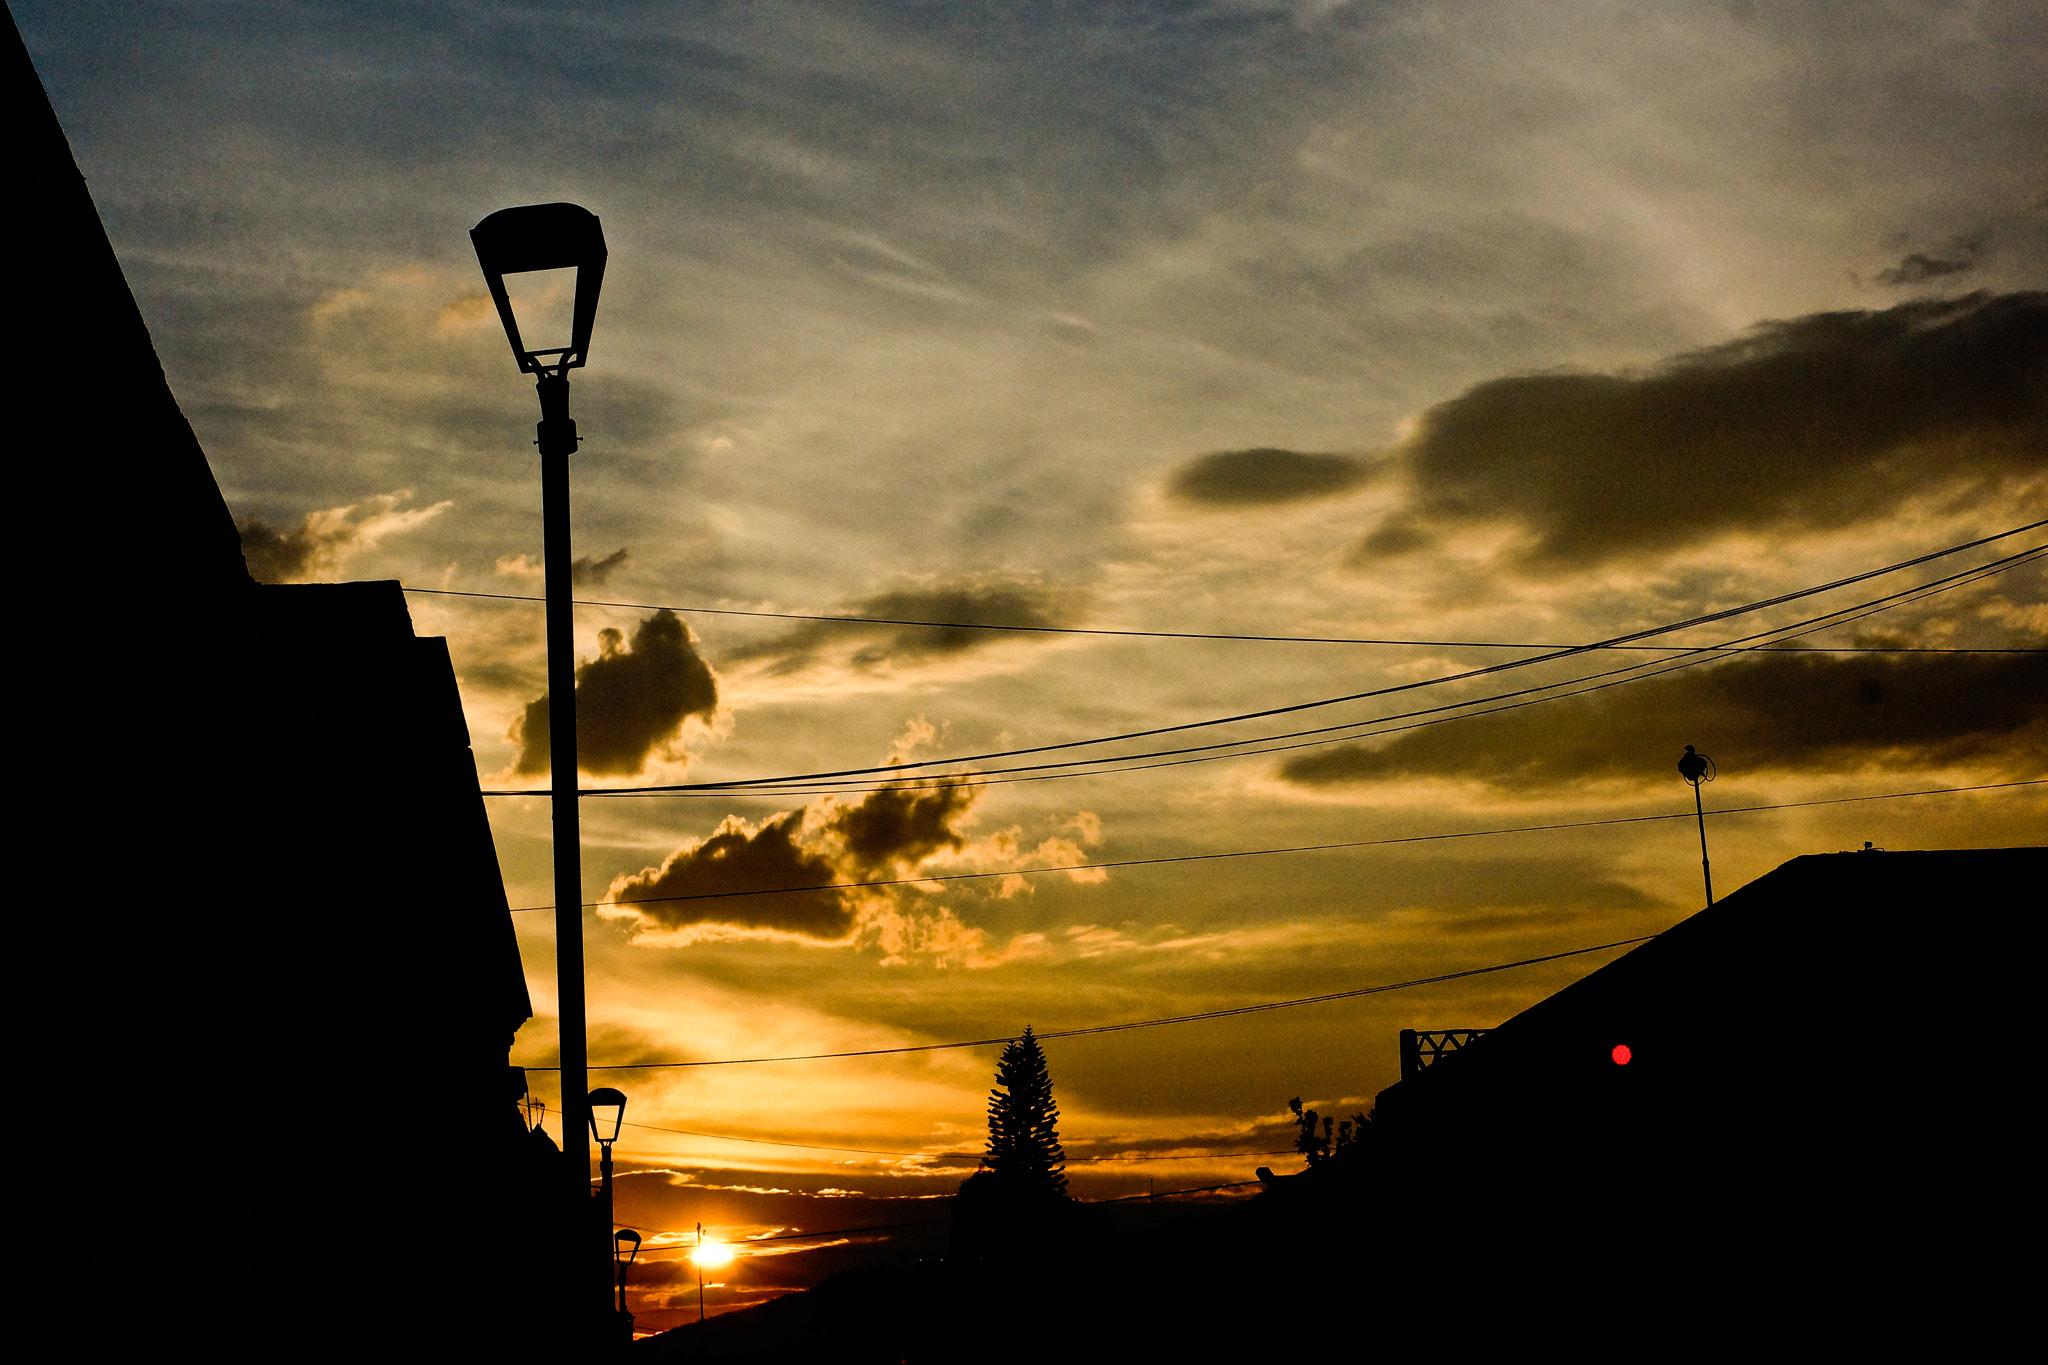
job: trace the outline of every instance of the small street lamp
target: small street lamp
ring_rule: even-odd
[[[580,442],[568,410],[568,371],[585,365],[608,252],[598,218],[574,203],[548,203],[503,209],[484,218],[470,231],[480,265],[521,373],[535,374],[541,409],[537,443],[541,459],[555,916],[565,1174],[580,1208],[588,1198],[589,1148],[582,1134],[589,1120],[584,1098],[588,1081],[575,709],[575,659],[568,461]],[[513,298],[506,277],[567,270],[574,271],[573,299],[564,334],[549,334],[547,322],[530,306],[542,301],[541,293]],[[580,1305],[602,1254],[592,1245],[588,1270],[572,1272],[572,1300]],[[574,1310],[578,1316],[599,1311],[593,1303]]]
[[[1687,745],[1677,765],[1682,777],[1692,785],[1695,795],[1707,908],[1711,908],[1714,902],[1700,788],[1703,783],[1714,780],[1717,771],[1712,759],[1696,752],[1693,745]]]
[[[627,1310],[625,1287],[629,1270],[641,1247],[641,1235],[634,1229],[619,1229],[614,1234],[614,1261],[616,1269],[617,1299],[617,1311],[624,1339],[628,1342],[632,1340],[633,1317]]]

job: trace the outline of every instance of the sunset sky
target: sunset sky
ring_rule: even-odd
[[[467,229],[502,206],[568,199],[600,215],[611,253],[589,366],[574,376],[576,548],[585,675],[587,786],[631,788],[835,772],[1127,735],[1393,688],[1723,611],[2048,519],[2048,154],[2048,17],[2032,3],[555,4],[10,3],[257,573],[274,581],[403,580],[418,633],[448,637],[486,791],[544,786],[542,610],[542,586],[536,405],[485,296]],[[1715,758],[1707,832],[1722,893],[1801,853],[2042,843],[2048,787],[1843,803],[1842,799],[2048,778],[2048,669],[2048,589],[2040,528],[1893,574],[1645,641],[1662,647],[1784,642],[1834,651],[1727,657],[1618,650],[1150,739],[756,792],[617,795],[585,801],[592,1062],[699,1061],[889,1048],[1158,1018],[1398,982],[1656,933],[1704,903],[1683,746]],[[996,1048],[592,1076],[631,1096],[619,1199],[626,1222],[744,1235],[909,1219],[973,1168]],[[1287,1099],[1348,1116],[1396,1078],[1399,1028],[1491,1026],[1615,956],[1614,950],[1462,981],[1221,1020],[1047,1042],[1076,1193],[1095,1198],[1244,1180],[1286,1142]],[[547,801],[488,798],[512,906],[551,902]],[[556,1060],[552,915],[515,914],[535,1008],[512,1060]],[[832,1268],[812,1252],[741,1260],[719,1291],[731,1305]],[[1333,844],[1324,851],[912,884],[907,878]],[[1983,566],[2002,570],[1792,639],[1767,633]],[[1370,721],[1513,693],[1530,706],[1388,733]],[[680,1322],[687,1277],[657,1254],[645,1320]],[[1679,669],[1572,697],[1526,690],[1663,662]],[[1688,818],[1371,846],[1373,841],[1658,815]],[[811,620],[827,615],[1067,629],[1009,633]],[[858,891],[706,899],[704,892],[880,879]]]

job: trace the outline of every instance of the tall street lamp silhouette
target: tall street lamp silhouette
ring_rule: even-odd
[[[542,476],[548,690],[563,1151],[578,1210],[587,1206],[589,1191],[587,1069],[575,704],[575,670],[568,461],[580,442],[568,410],[568,370],[584,366],[608,253],[598,218],[574,203],[549,203],[503,209],[485,218],[470,231],[479,262],[521,372],[535,374],[541,410],[537,433]],[[610,1251],[591,1241],[591,1284],[602,1285],[609,1275],[598,1268]],[[574,275],[570,309],[548,306],[560,300],[563,271]],[[507,290],[507,276],[520,276],[521,297],[516,302]]]
[[[1678,771],[1694,788],[1702,859],[1702,864],[1707,906],[1711,908],[1714,902],[1700,788],[1704,782],[1712,781],[1716,775],[1716,768],[1711,758],[1697,753],[1692,745],[1686,745],[1684,754],[1678,762]]]

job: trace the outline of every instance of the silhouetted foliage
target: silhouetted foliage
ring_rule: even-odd
[[[1369,1122],[1368,1116],[1361,1113],[1341,1122],[1320,1116],[1316,1110],[1305,1110],[1301,1098],[1295,1097],[1288,1102],[1288,1107],[1295,1117],[1298,1131],[1295,1148],[1313,1166],[1362,1142]]]
[[[1041,1193],[1063,1198],[1066,1194],[1065,1157],[1057,1133],[1058,1112],[1044,1054],[1028,1025],[1022,1037],[1010,1043],[1001,1055],[988,1108],[989,1137],[982,1165],[1001,1184],[1019,1193]]]

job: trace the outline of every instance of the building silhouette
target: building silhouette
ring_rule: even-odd
[[[2022,1010],[2036,990],[2018,944],[2048,876],[2048,848],[1820,854],[1794,859],[1516,1016],[1438,1053],[1378,1095],[1365,1141],[1308,1172],[1271,1182],[1266,1243],[1349,1247],[1308,1276],[1312,1293],[1361,1277],[1390,1287],[1417,1336],[1432,1322],[1534,1342],[1555,1329],[1580,1342],[1662,1350],[1770,1331],[1781,1339],[1959,1347],[1987,1332],[2015,1272],[1990,1214],[2032,1175],[2020,1073]]]
[[[30,528],[14,559],[30,625],[13,654],[28,683],[16,722],[40,785],[14,843],[18,881],[15,993],[31,1063],[36,1206],[18,1237],[71,1286],[72,1310],[36,1324],[90,1356],[114,1359],[326,1360],[376,1351],[469,1358],[552,1339],[564,1210],[535,1179],[539,1156],[519,1114],[507,1047],[531,1008],[445,642],[415,636],[398,583],[260,586],[246,572],[235,527],[200,448],[173,396],[88,193],[10,16],[0,46],[13,175],[7,244],[28,327],[6,376],[17,520]]]

